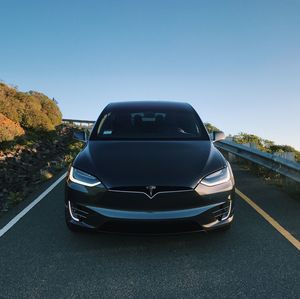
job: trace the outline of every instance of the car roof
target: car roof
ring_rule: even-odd
[[[152,101],[146,100],[148,101],[130,101],[114,102],[109,104],[106,108],[107,109],[153,109],[151,108],[160,109],[191,109],[191,105],[185,102],[167,101]]]

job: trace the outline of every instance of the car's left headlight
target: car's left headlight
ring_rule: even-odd
[[[85,172],[80,170],[73,167],[71,167],[69,175],[70,182],[71,181],[78,184],[90,187],[94,187],[101,184],[101,182],[95,177]]]
[[[226,167],[213,173],[203,178],[200,183],[203,185],[210,187],[211,187],[228,182],[230,179],[230,174],[229,167]]]

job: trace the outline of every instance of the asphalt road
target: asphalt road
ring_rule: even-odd
[[[296,248],[267,222],[251,207],[240,198],[237,199],[235,221],[230,232],[202,233],[174,236],[142,236],[112,235],[92,233],[71,233],[64,224],[63,196],[63,184],[59,184],[55,189],[36,206],[10,230],[0,238],[0,298],[213,298],[300,298],[300,253]],[[300,201],[291,198],[280,190],[267,185],[247,171],[235,169],[238,188],[253,200],[296,237],[300,240]]]

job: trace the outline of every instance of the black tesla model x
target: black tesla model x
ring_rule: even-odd
[[[229,228],[233,218],[234,194],[235,183],[230,165],[216,148],[213,143],[224,138],[224,133],[216,132],[210,137],[198,114],[189,104],[174,102],[123,102],[109,104],[101,114],[94,126],[89,138],[82,132],[75,133],[75,138],[87,142],[84,148],[78,155],[70,168],[66,183],[65,206],[66,225],[72,230],[89,229],[100,231],[129,232],[185,232]]]

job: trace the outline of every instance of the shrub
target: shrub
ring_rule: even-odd
[[[54,130],[54,127],[49,118],[36,109],[35,108],[31,108],[26,111],[23,116],[22,121],[21,123],[24,128],[31,129],[44,130],[49,131]]]
[[[0,114],[0,142],[5,141],[10,141],[14,139],[15,137],[20,136],[24,134],[24,131],[22,127],[18,124],[9,119],[1,113]]]
[[[20,124],[24,129],[35,129],[48,131],[53,130],[62,122],[62,115],[55,101],[50,99],[45,95],[41,93],[33,91],[27,92],[20,92],[14,88],[6,85],[4,83],[0,83],[0,112],[8,118],[15,122]]]
[[[19,111],[20,105],[19,101],[16,96],[17,92],[15,89],[8,86],[2,83],[0,83],[0,112],[6,116],[8,118],[15,122],[20,122],[21,118],[21,114]]]
[[[54,101],[47,98],[42,98],[41,100],[42,110],[48,117],[53,125],[56,126],[60,125],[62,121],[62,115],[57,105]]]
[[[204,124],[206,128],[209,133],[221,131],[219,129],[210,123],[204,123]]]

